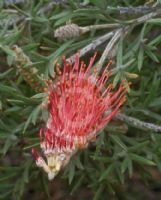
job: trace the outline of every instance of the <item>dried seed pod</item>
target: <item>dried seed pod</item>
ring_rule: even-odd
[[[54,35],[54,37],[58,39],[58,41],[62,41],[66,39],[69,39],[74,38],[80,36],[81,32],[79,26],[76,24],[73,23],[69,24],[62,26],[55,30]]]
[[[43,92],[45,87],[43,80],[38,76],[38,71],[34,66],[33,68],[32,63],[29,58],[29,57],[25,55],[22,49],[16,45],[15,45],[11,48],[14,53],[14,66],[18,69],[19,73],[23,76],[24,80],[31,86],[31,88],[38,92]]]
[[[83,27],[76,25],[78,24],[71,23],[69,23],[65,25],[60,27],[59,28],[55,30],[54,35],[54,37],[58,39],[58,41],[63,41],[67,39],[76,38],[74,37],[79,37],[80,35],[93,30],[101,29],[114,28],[119,26],[121,25],[117,23],[111,24],[99,24],[91,25]]]

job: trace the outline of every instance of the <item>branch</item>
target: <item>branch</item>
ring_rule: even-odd
[[[107,57],[107,56],[110,52],[117,41],[121,36],[122,34],[122,30],[123,32],[122,28],[121,28],[117,30],[112,38],[107,45],[98,63],[98,66],[103,66],[103,64],[105,60]]]
[[[50,12],[53,8],[53,7],[57,5],[61,5],[65,7],[67,6],[68,0],[52,0],[48,2],[47,5],[46,5],[41,9],[40,10],[39,12],[38,10],[38,14],[46,13]]]
[[[9,7],[7,6],[12,6],[14,4],[24,4],[25,2],[25,0],[4,0],[3,4],[5,5],[3,6]]]
[[[95,50],[96,48],[97,47],[103,43],[114,35],[115,31],[112,31],[100,37],[93,41],[89,44],[81,49],[80,52],[80,57],[81,57],[92,50]],[[73,63],[74,63],[75,59],[75,57],[77,53],[74,54],[67,59],[68,63],[69,61]]]
[[[130,125],[135,127],[139,129],[150,131],[159,132],[161,132],[161,126],[150,123],[145,122],[140,120],[133,117],[130,117],[122,113],[120,113],[116,116],[116,120],[117,119]]]
[[[83,34],[90,31],[96,30],[100,29],[98,30],[102,29],[115,28],[121,27],[121,24],[117,23],[109,24],[110,23],[106,24],[99,24],[91,25],[83,27],[79,27],[81,35],[82,34]]]
[[[128,25],[125,25],[125,28],[119,28],[104,35],[91,42],[91,43],[84,47],[80,50],[80,57],[84,56],[84,55],[92,50],[97,49],[95,48],[102,44],[106,41],[112,37],[112,38],[107,45],[105,50],[101,58],[101,60],[99,64],[103,64],[104,60],[109,54],[109,53],[112,49],[122,34],[121,35],[122,30],[125,31],[124,34],[124,36],[132,29],[136,26],[141,24],[158,15],[161,14],[161,9],[159,9],[154,12],[152,12],[136,19],[135,19],[128,21]],[[68,61],[70,61],[73,63],[75,60],[76,53],[68,58]],[[115,53],[116,55],[116,52]]]
[[[126,7],[122,7],[118,6],[116,7],[108,6],[107,9],[110,13],[110,11],[116,12],[115,11],[120,13],[121,14],[145,14],[156,10],[157,6],[158,6],[156,2],[153,6],[145,5],[133,7],[134,6]]]
[[[156,11],[150,13],[136,19],[130,21],[135,24],[134,25],[134,26],[139,25],[142,23],[143,23],[154,17],[155,17],[160,14],[161,14],[161,9],[157,9]]]

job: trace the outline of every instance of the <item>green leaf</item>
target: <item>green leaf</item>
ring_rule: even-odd
[[[16,55],[14,53],[8,46],[0,45],[0,47],[6,54],[11,56],[14,57]]]
[[[113,88],[115,88],[118,83],[121,79],[121,77],[122,73],[118,72],[115,76],[113,82]]]
[[[117,144],[125,151],[127,152],[127,147],[126,146],[117,135],[114,135],[110,134],[110,138]]]
[[[141,156],[136,154],[130,153],[129,154],[130,158],[135,161],[141,164],[147,164],[145,165],[155,166],[156,164],[152,161]]]
[[[23,134],[24,132],[25,134],[25,132],[27,128],[31,122],[35,125],[40,113],[41,109],[41,105],[38,105],[31,113],[28,118],[24,126]]]
[[[119,164],[115,166],[115,169],[118,176],[118,178],[123,185],[124,182],[124,176],[122,172],[121,171],[119,163],[117,163]]]
[[[122,58],[123,60],[123,40],[121,36],[118,46],[117,60],[116,66],[117,68],[121,68],[121,67],[123,63]]]
[[[48,96],[48,94],[46,93],[39,93],[35,95],[30,98],[37,99],[41,98],[39,99],[41,99]]]
[[[131,158],[128,156],[127,159],[127,165],[129,173],[129,177],[132,177],[133,171],[133,167]]]
[[[102,193],[104,189],[104,185],[101,184],[95,193],[94,196],[93,200],[100,200],[101,193]]]
[[[63,11],[63,12],[56,14],[49,19],[51,20],[57,20],[65,17],[71,14],[71,11]]]
[[[126,156],[125,158],[121,164],[121,173],[124,173],[128,167],[128,158]]]
[[[35,125],[40,113],[41,109],[42,109],[41,106],[42,105],[38,105],[33,111],[32,114],[32,118],[31,122]]]
[[[148,45],[153,46],[153,45],[157,45],[161,43],[161,35],[160,35],[156,37],[152,40],[150,42]]]
[[[100,0],[102,1],[95,0],[91,0],[89,1],[98,7],[98,8],[102,9],[106,9],[106,8],[108,5],[108,1],[106,0]]]
[[[138,56],[138,67],[139,71],[142,69],[144,57],[144,49],[142,45],[141,45],[139,49]]]
[[[25,52],[28,51],[36,50],[37,48],[37,46],[38,48],[40,44],[38,43],[30,43],[32,44],[28,44],[24,46],[23,45],[23,49]]]
[[[146,47],[145,50],[146,54],[155,62],[159,63],[159,61],[156,55],[156,54],[153,53],[150,46],[144,46]]]
[[[6,93],[14,93],[18,91],[15,89],[15,88],[1,84],[0,85],[0,91]]]
[[[38,143],[35,143],[32,145],[24,147],[23,150],[31,149],[33,147],[39,147],[40,146],[40,142],[36,142]],[[39,139],[38,138],[38,140],[39,140]],[[35,141],[34,140],[34,142],[35,142]]]
[[[56,27],[61,25],[65,25],[63,24],[65,23],[69,20],[74,17],[74,13],[71,12],[69,13],[70,12],[66,13],[66,15],[57,20],[54,25]]]
[[[161,23],[161,18],[154,18],[156,19],[152,19],[148,20],[148,23],[155,24],[155,25],[159,25],[160,27]]]
[[[7,190],[7,192],[3,192],[3,194],[0,194],[0,199],[4,199],[4,200],[9,196],[11,196],[13,191],[10,189],[11,190]]]
[[[138,151],[139,153],[140,150],[145,149],[145,148],[149,143],[151,141],[147,141],[143,142],[139,143],[139,142],[135,145],[131,147],[128,148],[128,152],[132,152],[135,151],[133,152]]]
[[[5,110],[5,113],[11,113],[16,112],[14,113],[18,112],[22,110],[22,108],[18,106],[14,106],[14,107],[9,108]]]
[[[156,98],[153,102],[151,102],[149,106],[152,107],[161,107],[161,97]]]
[[[14,56],[10,55],[8,55],[7,58],[7,62],[10,67],[13,63],[14,61]]]
[[[74,177],[75,171],[75,166],[73,162],[70,162],[69,173],[68,171],[69,175],[68,174],[69,181],[69,183],[70,185]]]
[[[2,101],[0,99],[0,112],[2,109]]]
[[[81,176],[74,185],[71,192],[69,193],[72,194],[77,190],[78,190],[78,189],[81,185],[82,184],[85,177],[85,176],[83,173]]]
[[[47,182],[46,175],[44,172],[40,178],[43,189],[43,190],[45,193],[46,195],[47,193],[48,198],[50,198],[50,194],[49,189]]]
[[[16,142],[17,142],[17,137],[16,136],[12,134],[13,135],[9,135],[9,137],[8,137],[2,150],[3,155],[5,155],[11,146]]]
[[[109,165],[107,169],[103,172],[102,173],[99,179],[99,183],[100,182],[103,180],[108,178],[109,174],[113,171],[114,167],[114,163],[113,163]]]
[[[154,155],[154,160],[156,163],[158,169],[161,173],[161,166],[160,157],[159,159],[157,155]]]
[[[83,164],[81,163],[80,156],[77,156],[74,160],[75,165],[79,168],[77,169],[79,169],[83,170],[84,168]]]
[[[25,133],[26,130],[30,123],[32,119],[32,115],[30,115],[27,120],[24,127],[23,133]]]
[[[0,74],[0,79],[2,79],[6,78],[13,69],[8,69],[8,70]]]
[[[0,182],[2,182],[12,178],[16,176],[18,174],[15,172],[11,173],[10,172],[8,176],[8,173],[6,177],[6,175],[0,178]]]
[[[29,172],[32,162],[32,160],[28,160],[28,162],[27,160],[24,166],[24,171],[22,177],[23,177],[23,181],[26,183],[30,182],[29,181]]]

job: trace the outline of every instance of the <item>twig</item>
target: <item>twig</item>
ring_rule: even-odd
[[[156,10],[157,6],[157,4],[153,5],[155,6],[150,6],[146,5],[133,7],[134,6],[127,7],[123,7],[117,6],[119,7],[114,7],[108,6],[107,9],[108,11],[112,11],[116,12],[115,11],[120,13],[121,14],[143,14],[151,12]]]
[[[84,33],[88,32],[89,31],[100,29],[115,28],[117,28],[121,26],[122,25],[118,23],[114,23],[112,24],[99,24],[91,25],[83,27],[79,27],[81,34]]]
[[[116,120],[117,119],[128,124],[140,129],[145,130],[147,130],[157,132],[161,132],[161,126],[150,123],[145,122],[140,120],[133,117],[130,117],[122,113],[120,113],[116,116]]]
[[[152,12],[143,16],[133,20],[131,20],[132,24],[133,22],[135,26],[145,22],[152,18],[152,17],[156,17],[157,15],[161,14],[161,9],[158,9],[154,12]]]
[[[112,28],[116,28],[121,27],[121,24],[117,23],[109,24],[110,23],[106,24],[100,24],[85,26],[84,27],[80,26],[76,25],[78,24],[72,23],[71,22],[59,27],[54,31],[54,37],[58,39],[57,40],[61,42],[69,39],[73,39],[79,37],[81,35],[90,31],[97,30]]]
[[[97,47],[112,37],[113,37],[109,43],[109,45],[107,44],[105,51],[105,53],[103,53],[104,57],[106,52],[106,58],[108,55],[108,54],[114,46],[114,45],[121,35],[122,28],[119,28],[106,34],[100,37],[93,41],[89,44],[81,49],[80,52],[80,57],[84,56],[87,53],[92,50],[96,49],[96,47]],[[129,23],[124,30],[125,30],[124,36],[132,29],[136,26],[147,21],[153,17],[157,16],[157,15],[161,14],[161,9],[159,9],[154,12],[152,12],[136,19],[129,21],[130,25]],[[76,54],[74,54],[68,58],[68,61],[74,62]],[[103,55],[101,58],[101,62],[99,63],[103,63],[102,61],[104,60]],[[116,34],[115,36],[113,35]]]
[[[109,39],[113,36],[115,32],[113,31],[110,32],[100,37],[93,41],[89,44],[81,49],[80,52],[80,57],[81,57],[92,50],[96,49],[96,47],[97,47]],[[77,53],[73,55],[68,58],[67,61],[73,63],[75,61],[75,57]]]
[[[8,6],[6,7],[11,6],[14,4],[24,4],[25,2],[25,0],[4,0],[4,6]]]
[[[159,10],[156,10],[156,12],[153,12],[138,18],[133,20],[131,20],[132,25],[131,26],[129,25],[125,27],[124,31],[124,33],[122,28],[118,29],[115,34],[109,42],[106,47],[98,63],[99,66],[103,66],[103,64],[105,60],[108,56],[110,52],[113,48],[116,43],[123,34],[124,38],[126,34],[132,29],[136,26],[152,18],[161,13],[161,9],[157,9]],[[117,51],[114,52],[117,53]]]
[[[46,12],[46,13],[52,10],[55,5],[61,5],[65,7],[67,6],[68,1],[66,0],[52,0],[48,2],[47,5],[46,5],[41,9],[38,11],[38,14],[41,14]]]
[[[98,63],[98,66],[103,66],[103,64],[109,53],[115,44],[122,34],[122,30],[123,32],[122,28],[121,28],[117,30],[114,35],[110,41],[107,45]]]

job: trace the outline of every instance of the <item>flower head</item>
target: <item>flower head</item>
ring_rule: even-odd
[[[48,108],[50,115],[45,129],[41,129],[40,132],[41,147],[47,159],[47,165],[38,152],[33,148],[33,155],[34,155],[38,166],[43,167],[48,174],[49,179],[53,179],[60,169],[68,163],[71,157],[76,151],[87,147],[90,142],[96,140],[97,133],[118,113],[120,106],[124,103],[126,90],[122,83],[116,92],[112,92],[112,84],[110,84],[106,87],[107,81],[110,75],[110,71],[108,71],[108,65],[100,77],[96,69],[97,68],[92,68],[96,55],[96,53],[91,59],[89,64],[87,67],[82,61],[80,64],[79,55],[76,56],[74,67],[66,61],[65,57],[62,73],[59,68],[59,77],[54,83],[50,81],[49,84],[49,101]],[[93,71],[91,74],[91,67]]]

